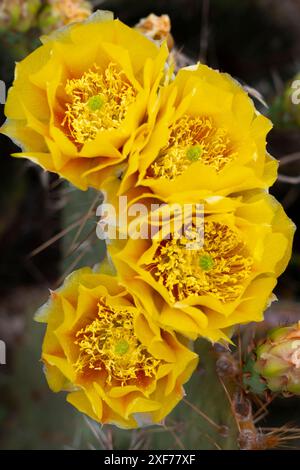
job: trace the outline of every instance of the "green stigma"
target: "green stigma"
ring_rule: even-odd
[[[122,338],[115,346],[115,353],[118,355],[122,356],[127,353],[129,349],[129,345],[127,341],[123,339]]]
[[[203,254],[205,255],[200,256],[199,260],[199,264],[200,268],[204,271],[209,271],[213,268],[214,264],[213,258],[209,255],[207,254]]]
[[[200,145],[196,145],[189,148],[186,153],[187,158],[192,162],[198,161],[202,155],[203,149]]]
[[[104,103],[104,99],[99,95],[94,95],[96,96],[92,96],[88,101],[87,104],[90,110],[93,111],[93,112],[101,109]]]

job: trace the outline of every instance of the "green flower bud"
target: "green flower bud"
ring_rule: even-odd
[[[289,393],[300,395],[300,321],[299,323],[288,327],[278,328],[272,331],[268,336],[264,343],[259,346],[256,351],[257,358],[254,367],[254,371],[260,374],[265,381],[269,389],[274,392]]]

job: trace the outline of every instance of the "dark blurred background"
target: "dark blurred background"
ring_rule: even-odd
[[[47,174],[28,162],[11,158],[10,154],[18,149],[6,137],[0,136],[1,145],[0,230],[0,337],[7,345],[7,365],[0,365],[0,448],[58,448],[82,445],[82,431],[73,431],[82,418],[68,405],[64,403],[64,396],[54,396],[46,386],[39,359],[43,328],[32,321],[34,312],[47,296],[49,287],[55,287],[66,273],[83,264],[92,263],[93,255],[103,252],[103,247],[94,239],[95,219],[91,216],[86,224],[81,218],[90,210],[91,215],[98,198],[92,191],[83,194],[51,175]],[[181,59],[187,63],[199,60],[231,74],[243,84],[251,88],[257,106],[261,112],[272,118],[274,127],[269,136],[268,148],[271,154],[281,160],[280,178],[270,190],[283,205],[289,216],[299,225],[300,183],[297,178],[300,173],[300,106],[291,103],[291,84],[300,74],[300,0],[145,0],[141,2],[128,0],[95,1],[90,7],[112,10],[115,16],[132,26],[150,13],[169,15],[172,28],[171,32]],[[10,16],[4,10],[5,0],[0,2],[0,77],[8,86],[12,83],[14,64],[37,46],[39,36],[60,22],[59,13],[49,10],[37,21],[35,17],[47,3],[42,1],[27,11],[26,5],[31,7],[32,0],[24,1],[18,17]],[[300,319],[299,297],[300,257],[299,233],[296,233],[293,256],[287,271],[280,279],[276,292],[280,300],[275,309],[279,324]],[[288,405],[278,402],[268,423],[277,425],[295,418],[294,402]],[[3,106],[0,107],[0,121],[4,121]],[[264,99],[268,107],[261,104]]]

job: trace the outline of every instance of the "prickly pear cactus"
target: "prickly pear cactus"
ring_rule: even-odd
[[[109,433],[113,436],[114,448],[121,449],[127,449],[137,442],[143,447],[159,449],[174,448],[181,449],[229,449],[238,448],[237,439],[238,432],[230,401],[218,376],[218,362],[219,356],[210,343],[204,340],[200,340],[194,344],[200,359],[199,366],[190,381],[186,386],[186,397],[160,426],[147,428],[136,431],[124,431],[109,427],[102,447],[106,446]],[[105,254],[104,243],[96,237],[96,226],[98,219],[96,215],[96,209],[102,198],[94,191],[82,192],[66,184],[64,184],[63,197],[65,202],[62,214],[62,248],[64,253],[62,267],[63,276],[71,270],[90,264],[96,259],[104,258]],[[100,442],[99,426],[89,423],[91,434],[88,430],[84,433],[82,446],[88,445],[96,434],[97,438],[93,445],[97,448],[101,447]]]
[[[206,340],[201,340],[196,343],[195,347],[201,358],[199,366],[186,387],[186,397],[175,409],[160,426],[151,427],[132,431],[119,429],[109,426],[102,428],[97,424],[88,419],[83,431],[80,445],[84,448],[89,447],[100,449],[165,449],[199,449],[203,450],[224,449],[239,449],[238,437],[239,433],[231,403],[227,395],[227,386],[225,391],[223,381],[219,379],[217,371],[218,354]]]
[[[61,234],[63,255],[62,259],[61,268],[61,273],[68,273],[83,266],[89,265],[93,265],[96,259],[103,259],[105,255],[105,243],[96,237],[96,227],[98,220],[96,213],[97,208],[101,202],[102,198],[100,193],[91,189],[85,192],[79,191],[65,182],[62,192],[63,207],[62,212],[62,229]]]
[[[233,336],[233,345],[229,348],[215,346],[203,339],[195,342],[194,347],[200,359],[199,366],[186,387],[186,396],[171,414],[158,426],[131,431],[122,431],[107,425],[104,430],[96,423],[86,420],[86,427],[81,420],[77,425],[83,429],[81,443],[77,442],[77,447],[90,447],[108,449],[139,449],[143,448],[164,449],[243,449],[256,450],[280,447],[289,431],[280,429],[271,431],[257,426],[265,415],[268,405],[278,391],[285,396],[300,395],[300,323],[271,331],[258,347],[254,345],[250,353],[242,348],[239,335]],[[61,276],[57,283],[59,285],[68,273],[82,266],[92,266],[95,259],[101,261],[105,255],[105,244],[96,237],[97,208],[101,202],[101,195],[95,191],[80,192],[64,182],[61,191],[62,210],[61,215],[61,232],[56,239],[61,239],[62,255]],[[49,9],[39,16],[38,28],[46,30],[53,27],[54,16],[48,17]],[[13,54],[20,57],[27,52],[12,48]],[[29,41],[27,46],[29,50],[33,43]],[[23,26],[24,31],[32,26]],[[16,39],[20,31],[14,32]],[[17,9],[13,14],[20,15]],[[26,44],[22,37],[21,45]],[[40,3],[32,1],[33,5]],[[14,44],[19,47],[18,41]]]
[[[88,419],[78,421],[76,434],[81,436],[75,448],[118,449],[240,449],[256,450],[282,447],[287,441],[299,438],[297,428],[287,429],[276,428],[270,431],[261,427],[261,421],[275,396],[273,392],[283,392],[285,396],[300,393],[299,379],[300,333],[299,323],[292,326],[273,330],[266,337],[265,330],[259,339],[249,339],[249,329],[233,336],[233,344],[230,348],[211,344],[204,339],[195,342],[194,347],[200,359],[198,368],[185,388],[186,396],[161,425],[137,430],[121,430],[111,426],[101,427],[96,423]],[[101,195],[93,190],[82,192],[65,183],[62,188],[62,199],[63,203],[61,241],[63,255],[61,280],[68,273],[79,267],[93,264],[93,260],[105,258],[105,244],[96,237],[96,225],[99,219],[96,214],[97,208],[101,202]]]

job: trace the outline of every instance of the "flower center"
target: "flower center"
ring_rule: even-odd
[[[219,171],[229,162],[235,159],[237,154],[225,128],[215,127],[213,120],[209,117],[190,117],[186,115],[173,124],[171,128],[168,144],[162,149],[154,162],[150,167],[147,175],[148,177],[173,179],[181,174],[193,163],[201,160],[204,164],[209,165]]]
[[[184,238],[167,240],[162,242],[156,252],[152,263],[146,266],[156,280],[167,288],[172,302],[181,301],[191,295],[210,295],[225,303],[236,300],[242,292],[244,287],[244,282],[249,276],[252,270],[253,260],[249,255],[246,246],[238,234],[226,225],[211,221],[205,222],[204,241],[203,246],[195,249],[188,249],[189,241]]]
[[[197,161],[200,159],[203,151],[203,148],[199,145],[195,145],[191,147],[186,151],[186,155],[189,161],[190,160],[192,162]]]
[[[62,125],[67,127],[72,137],[77,144],[83,144],[88,141],[94,140],[99,131],[117,129],[125,118],[129,107],[135,100],[136,92],[132,86],[128,81],[124,73],[118,70],[116,64],[110,63],[103,73],[98,72],[97,66],[94,66],[95,70],[90,70],[84,73],[81,78],[68,80],[65,89],[66,93],[70,98],[70,102],[66,104],[65,116]]]
[[[213,268],[214,264],[214,261],[211,255],[207,254],[202,254],[199,258],[199,264],[200,268],[204,271],[209,271]]]
[[[102,107],[104,103],[104,99],[99,95],[94,95],[96,96],[92,96],[87,102],[87,105],[90,111],[95,112],[95,111],[99,111]]]
[[[115,353],[118,355],[122,356],[128,352],[130,346],[128,342],[125,340],[120,340],[115,346]]]
[[[92,370],[106,373],[106,383],[110,384],[114,381],[120,382],[122,386],[131,383],[135,383],[143,377],[153,378],[160,361],[154,358],[139,341],[135,334],[133,325],[134,319],[132,309],[125,307],[116,307],[108,306],[102,299],[98,305],[98,314],[96,319],[77,332],[75,344],[79,346],[79,355],[75,365],[76,372],[87,373]]]

